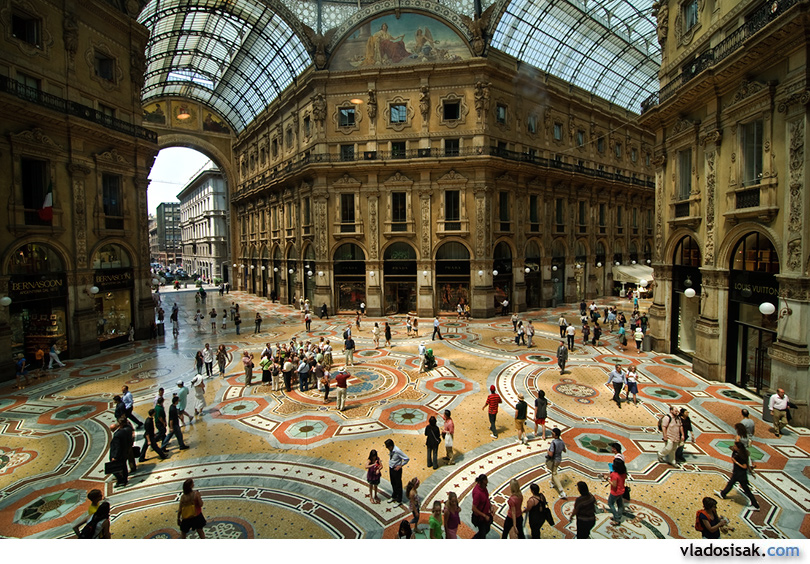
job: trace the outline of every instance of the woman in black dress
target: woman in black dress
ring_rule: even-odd
[[[386,320],[384,330],[385,344],[387,347],[391,347],[391,328],[388,322]]]
[[[525,511],[528,515],[528,521],[532,539],[541,539],[541,529],[544,522],[542,514],[547,506],[547,500],[541,492],[537,484],[533,483],[530,486],[531,496],[527,501]]]

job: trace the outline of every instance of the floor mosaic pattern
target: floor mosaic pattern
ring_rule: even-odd
[[[810,531],[810,429],[788,428],[780,440],[768,432],[759,398],[733,385],[706,381],[691,372],[687,361],[667,355],[618,349],[615,333],[606,333],[599,347],[581,344],[580,336],[562,375],[556,363],[559,315],[578,320],[578,308],[572,305],[521,314],[521,320],[532,320],[537,332],[532,348],[516,345],[510,318],[475,320],[442,319],[443,341],[407,335],[404,317],[366,318],[353,332],[357,347],[344,412],[316,390],[284,392],[255,380],[247,387],[239,355],[245,348],[258,357],[266,342],[330,339],[337,367],[343,362],[341,333],[354,316],[314,318],[311,332],[305,332],[302,315],[293,308],[237,292],[221,297],[209,291],[206,307],[220,310],[237,301],[244,320],[260,312],[265,321],[259,334],[246,322],[237,336],[234,328],[197,331],[192,318],[196,309],[193,292],[167,290],[162,296],[167,312],[176,301],[181,311],[181,334],[114,348],[89,359],[69,360],[67,365],[17,391],[9,381],[0,388],[0,537],[72,538],[70,523],[86,511],[86,491],[99,487],[112,505],[112,530],[115,538],[178,538],[176,506],[183,480],[193,478],[205,501],[207,538],[392,538],[408,507],[387,502],[391,491],[386,470],[379,488],[382,504],[372,504],[363,466],[372,448],[387,462],[384,440],[391,438],[412,458],[404,470],[404,482],[418,476],[423,506],[420,525],[426,528],[432,502],[455,490],[462,506],[461,538],[472,537],[471,494],[475,476],[486,472],[496,515],[491,537],[501,536],[511,478],[517,478],[525,491],[535,481],[550,503],[555,525],[543,527],[543,538],[573,538],[576,530],[570,519],[578,480],[586,481],[600,503],[593,538],[695,538],[694,516],[702,497],[722,488],[730,475],[733,427],[743,406],[751,412],[757,431],[750,454],[757,467],[750,482],[762,509],[752,512],[740,491],[719,502],[720,513],[731,519],[730,538],[805,538]],[[206,378],[206,413],[183,428],[189,450],[170,449],[167,461],[150,453],[125,488],[113,488],[114,478],[104,474],[113,419],[112,398],[126,384],[134,394],[136,415],[143,420],[161,386],[170,398],[178,379],[188,382],[195,373],[194,354],[206,343],[225,345],[236,358],[223,374]],[[661,442],[656,421],[672,405],[689,408],[696,438],[684,446],[687,462],[678,468],[657,462]],[[613,441],[623,445],[633,496],[621,526],[611,525],[604,478]],[[443,425],[445,409],[451,410],[456,427],[455,464],[442,460],[437,470],[427,467],[424,428],[432,415]],[[614,403],[606,375],[616,363],[635,366],[639,374],[639,402]],[[552,426],[561,428],[568,450],[559,474],[568,497],[557,498],[544,463]],[[529,401],[529,444],[517,443],[514,414],[519,393]],[[492,384],[503,399],[496,425],[499,438],[491,439],[484,401]],[[541,388],[549,400],[546,438],[535,432],[533,400]],[[371,332],[374,321],[392,325],[392,347],[374,348]],[[423,341],[434,350],[439,366],[420,374],[417,347]]]

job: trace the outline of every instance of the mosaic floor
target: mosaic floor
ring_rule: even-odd
[[[462,506],[461,538],[471,537],[471,492],[476,474],[487,473],[492,501],[499,508],[490,537],[500,537],[510,478],[518,478],[525,492],[536,481],[550,502],[556,525],[543,528],[544,538],[573,538],[571,516],[576,482],[584,479],[600,502],[593,538],[695,538],[694,517],[702,497],[724,486],[731,472],[730,444],[741,407],[748,408],[756,422],[754,457],[758,470],[751,484],[762,510],[752,513],[740,491],[719,502],[719,512],[731,520],[731,538],[804,538],[810,536],[810,430],[791,427],[777,440],[761,417],[761,400],[731,385],[708,382],[690,373],[687,363],[669,355],[618,350],[616,337],[607,332],[600,347],[578,345],[563,376],[555,366],[559,313],[578,323],[579,314],[570,306],[524,314],[537,328],[533,349],[515,346],[509,318],[459,321],[454,316],[443,319],[444,340],[432,342],[439,366],[427,374],[418,374],[417,344],[430,338],[407,338],[402,317],[363,319],[361,331],[353,330],[358,346],[345,412],[324,404],[318,391],[283,393],[259,384],[245,387],[241,363],[231,362],[225,375],[207,380],[207,413],[183,429],[189,450],[170,449],[170,458],[161,462],[152,454],[130,478],[128,488],[113,489],[114,477],[103,475],[113,418],[112,398],[126,383],[135,396],[135,414],[143,420],[160,386],[170,395],[178,379],[191,380],[194,354],[206,342],[225,345],[235,354],[247,347],[258,357],[265,342],[325,337],[332,341],[338,366],[347,317],[313,320],[311,332],[305,333],[301,316],[291,308],[237,292],[221,297],[209,291],[207,307],[221,310],[237,300],[246,321],[258,310],[264,318],[263,333],[252,334],[253,323],[244,323],[239,337],[229,321],[227,330],[196,332],[192,318],[196,308],[191,291],[165,291],[163,297],[166,312],[178,301],[182,319],[180,336],[123,346],[84,360],[69,360],[66,367],[17,391],[9,381],[0,390],[0,537],[71,538],[70,522],[85,511],[87,489],[103,490],[114,509],[111,528],[115,538],[177,538],[176,504],[183,480],[192,476],[205,501],[206,536],[218,538],[391,538],[408,511],[404,505],[370,504],[363,466],[371,448],[388,461],[383,441],[390,437],[411,457],[402,478],[420,477],[425,529],[432,503],[455,490]],[[512,419],[518,392],[525,394],[531,407],[538,388],[551,400],[548,427],[559,426],[569,450],[559,473],[569,498],[557,499],[543,462],[548,441],[531,434],[528,446],[517,443]],[[689,407],[697,438],[686,446],[687,463],[678,469],[656,462],[661,444],[655,422],[670,404]],[[618,528],[610,525],[606,485],[601,479],[611,458],[608,445],[615,440],[624,446],[633,494],[628,517]],[[451,409],[456,426],[456,464],[427,468],[423,430],[429,416]],[[615,406],[605,376],[615,362],[638,367],[640,403]],[[490,439],[488,418],[482,408],[489,386],[495,385],[504,400],[497,422],[499,439]],[[373,321],[392,323],[393,347],[375,350],[371,340]],[[391,487],[384,472],[380,495],[387,499]]]

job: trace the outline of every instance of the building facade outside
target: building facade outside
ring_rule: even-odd
[[[66,10],[63,2],[32,0],[4,4],[0,35],[0,175],[7,190],[7,204],[0,212],[0,296],[10,299],[10,305],[0,308],[0,354],[3,379],[14,375],[7,365],[20,353],[32,361],[37,349],[57,344],[65,358],[91,355],[104,346],[124,340],[132,324],[139,338],[148,336],[154,309],[148,283],[150,264],[146,196],[147,176],[156,152],[156,135],[141,127],[140,89],[144,79],[144,51],[149,31],[135,21],[137,2],[116,8],[112,3],[92,0],[73,4]]]
[[[150,259],[152,264],[156,264],[160,263],[160,254],[157,224],[157,220],[156,217],[150,214],[148,218],[148,235],[150,254]]]
[[[180,203],[164,202],[157,206],[156,211],[156,221],[158,245],[158,262],[168,269],[172,269],[177,266],[182,265],[182,234],[180,216]]]
[[[183,257],[185,271],[191,275],[197,274],[205,281],[227,280],[230,259],[228,229],[228,197],[226,181],[223,174],[216,167],[202,169],[178,194]]]
[[[414,11],[401,14],[402,31],[409,38],[425,20],[451,55],[426,60],[421,55],[402,59],[397,65],[379,64],[374,35],[363,35],[362,30],[378,29],[393,13],[382,13],[358,25],[359,31],[338,42],[326,68],[307,73],[237,138],[234,147],[240,177],[232,198],[236,233],[234,271],[240,289],[289,302],[304,297],[337,311],[353,311],[364,301],[371,315],[417,312],[423,317],[456,310],[458,303],[470,305],[473,317],[492,317],[506,298],[510,309],[522,310],[620,292],[613,278],[622,268],[651,273],[653,234],[653,137],[634,123],[636,115],[492,49],[479,58],[440,15]],[[357,61],[359,70],[345,61]]]
[[[640,124],[655,130],[656,228],[654,260],[657,288],[650,314],[652,339],[657,350],[690,356],[695,372],[710,379],[734,382],[767,396],[781,386],[796,405],[794,424],[808,425],[810,322],[810,279],[808,271],[810,236],[806,223],[810,205],[805,179],[808,161],[806,146],[809,93],[806,26],[807,3],[793,0],[776,2],[748,1],[712,4],[695,1],[665,2],[658,8],[658,36],[663,48],[659,93],[646,101]]]

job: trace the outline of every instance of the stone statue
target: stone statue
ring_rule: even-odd
[[[313,118],[316,122],[323,123],[326,118],[326,112],[327,108],[326,101],[325,97],[323,93],[318,93],[313,96],[312,103],[313,108],[312,113]]]
[[[472,38],[472,42],[473,51],[476,56],[482,56],[486,47],[487,33],[491,17],[498,3],[494,3],[489,7],[479,16],[478,15],[473,19],[465,15],[461,15],[462,21],[469,31]]]
[[[474,101],[475,108],[478,116],[480,118],[485,115],[489,108],[490,94],[490,82],[477,81],[475,86]]]
[[[317,69],[320,70],[326,68],[328,60],[328,56],[326,51],[326,47],[330,42],[336,31],[336,28],[330,29],[324,34],[320,34],[316,32],[308,26],[303,25],[305,33],[310,43],[308,50]]]
[[[370,120],[375,120],[377,113],[377,106],[376,93],[372,90],[368,90],[368,100],[367,109]]]
[[[427,120],[429,112],[430,105],[430,101],[429,86],[423,85],[420,90],[420,100],[419,104],[420,110],[423,120]]]
[[[668,33],[668,5],[667,0],[659,0],[652,3],[652,15],[656,17],[657,23],[657,35],[659,44],[663,47],[665,45]]]

